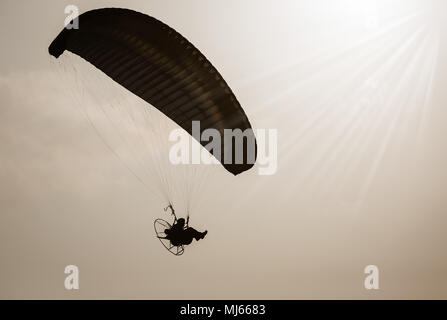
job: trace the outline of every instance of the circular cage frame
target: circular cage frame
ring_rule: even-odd
[[[171,229],[172,227],[170,223],[163,219],[159,218],[154,221],[154,229],[157,237],[165,248],[171,253],[176,256],[181,256],[184,252],[184,247],[183,245],[179,246],[176,246],[172,244],[170,240],[165,238],[167,234],[163,231],[166,229]]]

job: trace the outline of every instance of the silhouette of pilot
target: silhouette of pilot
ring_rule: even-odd
[[[173,226],[169,229],[165,229],[164,231],[167,236],[163,238],[170,240],[173,246],[188,245],[195,239],[197,241],[204,238],[208,231],[200,232],[193,228],[188,226],[189,220],[189,215],[187,218],[186,223],[184,218],[177,219],[175,215],[175,211],[170,204],[165,210],[170,207],[172,215],[174,215],[174,222]]]

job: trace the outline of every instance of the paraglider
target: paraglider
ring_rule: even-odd
[[[203,232],[199,232],[195,229],[189,226],[189,214],[185,222],[185,218],[177,218],[174,209],[170,203],[169,206],[165,208],[165,211],[170,208],[171,213],[174,217],[174,221],[173,225],[169,224],[166,220],[160,219],[161,218],[155,220],[154,225],[155,231],[157,236],[165,247],[172,253],[175,255],[179,255],[183,254],[185,245],[189,245],[194,239],[198,241],[204,238],[208,234],[207,229]]]
[[[221,139],[219,148],[210,148],[210,141],[198,140],[200,144],[216,158],[228,172],[237,175],[253,167],[256,157],[256,140],[250,123],[243,109],[225,80],[207,58],[185,38],[166,24],[148,15],[127,9],[113,8],[104,8],[85,12],[78,17],[79,29],[63,29],[49,47],[49,53],[56,58],[67,50],[89,62],[119,84],[157,109],[191,135],[195,121],[200,123],[200,135],[207,130],[215,130],[224,138],[226,130],[243,132],[242,144],[239,149],[233,139]],[[174,246],[181,247],[186,244],[167,232],[164,236]],[[164,228],[168,230],[174,229],[185,220],[176,219],[174,226]],[[186,228],[187,233],[198,239],[198,234]]]

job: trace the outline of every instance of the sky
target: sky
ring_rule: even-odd
[[[43,1],[3,0],[0,4],[0,37],[3,43],[0,53],[0,299],[63,299],[391,299],[447,299],[446,206],[447,159],[446,124],[447,78],[446,1],[388,0],[205,1]],[[146,149],[134,145],[130,124],[115,114],[120,127],[115,131],[95,117],[98,108],[151,108],[86,62],[66,52],[58,61],[48,54],[48,46],[64,26],[66,5],[76,5],[81,13],[99,7],[125,7],[151,15],[175,28],[205,54],[229,84],[255,129],[277,129],[277,171],[272,175],[258,175],[259,163],[251,170],[235,177],[218,166],[197,166],[189,176],[171,177],[170,185],[178,203],[178,216],[185,216],[187,204],[180,194],[186,184],[194,186],[188,198],[192,226],[209,232],[206,238],[187,247],[181,258],[169,254],[154,236],[153,223],[156,218],[171,219],[163,210],[166,205],[156,167],[162,157],[150,159]],[[380,270],[380,290],[364,290],[364,267],[375,264]],[[79,267],[80,290],[65,290],[66,265]],[[166,155],[169,144],[165,134],[146,128],[157,144],[158,156]],[[120,131],[145,158],[136,158],[130,147],[115,140]],[[151,110],[150,121],[166,129],[173,125]],[[168,175],[187,168],[169,168]]]

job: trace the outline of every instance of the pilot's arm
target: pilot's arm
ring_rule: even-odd
[[[177,221],[177,218],[175,214],[175,210],[173,209],[172,204],[169,204],[169,206],[165,208],[165,210],[166,212],[168,208],[171,209],[171,213],[174,217],[174,223],[178,222]]]

